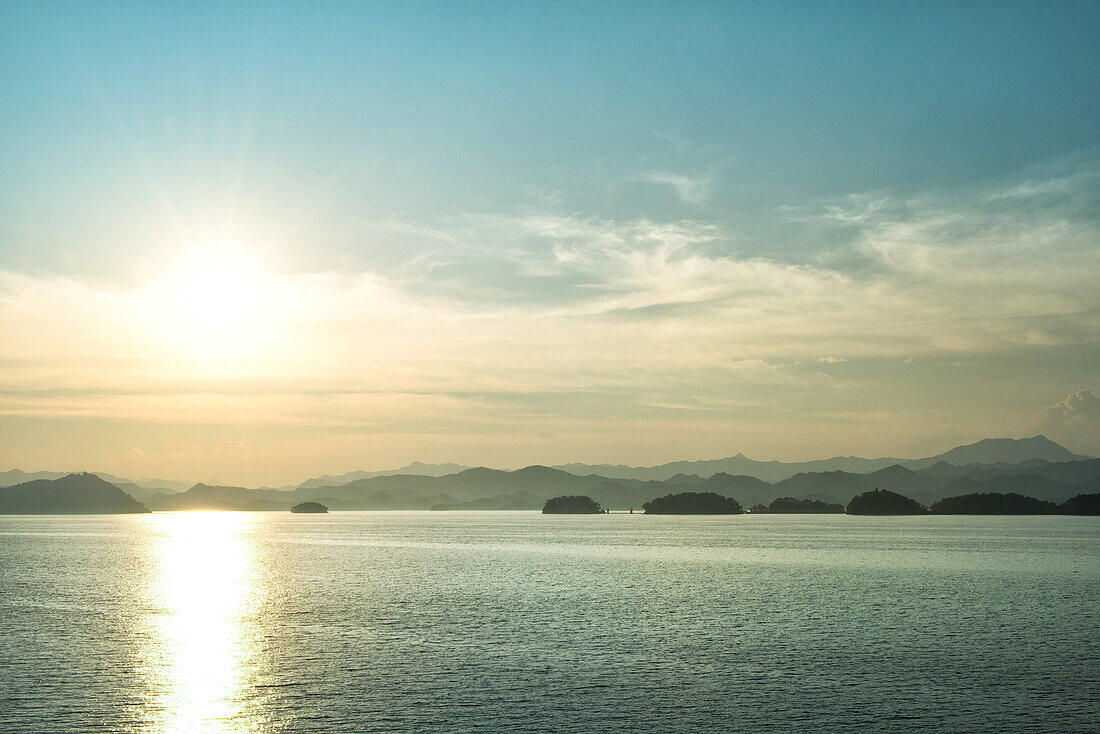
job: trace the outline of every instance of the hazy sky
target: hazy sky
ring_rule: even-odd
[[[172,3],[0,3],[0,466],[279,484],[326,472],[395,467],[415,459],[505,466],[576,461],[643,463],[744,454],[761,459],[807,459],[839,454],[920,456],[990,436],[1046,435],[1081,453],[1100,454],[1100,19],[1098,3]]]

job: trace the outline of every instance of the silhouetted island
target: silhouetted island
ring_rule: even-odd
[[[888,490],[876,489],[859,494],[852,498],[846,509],[847,514],[860,515],[908,515],[925,514],[929,511],[922,505],[912,499]]]
[[[1059,512],[1070,515],[1100,515],[1100,493],[1092,493],[1088,494],[1079,494],[1067,500],[1059,508]]]
[[[53,480],[39,479],[0,489],[0,514],[133,514],[150,512],[146,507],[119,488],[96,475],[86,473],[72,474]]]
[[[605,512],[601,505],[588,496],[576,495],[558,496],[547,500],[542,510],[542,514],[596,514]]]
[[[307,501],[295,505],[289,510],[293,513],[327,513],[328,509],[326,506],[317,502]]]
[[[844,507],[837,503],[829,503],[814,499],[797,499],[790,497],[781,497],[773,500],[766,512],[786,514],[806,514],[845,513]]]
[[[643,504],[643,510],[648,514],[739,514],[745,512],[736,500],[711,492],[683,492],[664,496]]]
[[[945,498],[933,503],[928,511],[938,514],[985,514],[1008,515],[1039,514],[1054,514],[1058,509],[1055,503],[1021,495],[1017,493],[978,493]]]

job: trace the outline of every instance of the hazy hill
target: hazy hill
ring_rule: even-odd
[[[910,468],[917,469],[932,465],[939,461],[954,465],[975,464],[994,464],[1000,462],[1017,463],[1030,460],[1043,460],[1051,462],[1063,462],[1089,459],[1089,457],[1074,454],[1063,447],[1042,435],[1024,439],[993,438],[985,439],[975,443],[957,447],[936,456],[904,463]]]
[[[631,467],[623,465],[603,465],[571,464],[558,465],[553,467],[581,475],[593,473],[612,478],[621,478],[666,481],[676,474],[694,474],[702,476],[711,476],[718,473],[749,476],[770,482],[780,481],[801,472],[841,470],[855,472],[868,472],[897,463],[902,460],[892,458],[870,459],[855,457],[834,457],[829,459],[801,462],[757,461],[737,453],[735,456],[722,459],[693,461],[676,461],[652,467]]]
[[[52,480],[61,478],[68,475],[64,472],[53,472],[47,471],[27,472],[17,469],[13,469],[5,472],[0,472],[0,487],[5,487],[37,480]]]
[[[432,509],[463,510],[535,510],[543,507],[546,500],[541,497],[525,491],[520,491],[506,495],[500,495],[462,502],[452,503],[438,503],[432,506]]]
[[[547,498],[556,494],[581,494],[601,481],[602,477],[581,477],[562,471],[535,465],[511,472],[485,468],[472,468],[453,474],[437,477],[414,475],[386,475],[357,480],[343,485],[297,489],[292,494],[305,498],[314,494],[351,500],[364,499],[381,489],[395,495],[411,492],[423,496],[448,494],[461,503],[495,495],[507,495],[523,490]]]
[[[733,475],[725,473],[718,473],[701,482],[690,485],[677,486],[669,482],[670,489],[680,489],[685,487],[694,491],[707,492],[713,492],[723,496],[736,499],[743,504],[751,504],[769,501],[775,498],[776,488],[771,484],[751,476],[743,475]]]
[[[153,496],[160,494],[170,495],[176,493],[175,491],[164,487],[156,488],[145,487],[128,482],[118,481],[116,482],[109,482],[135,499],[143,502]]]
[[[878,487],[901,493],[922,492],[931,490],[938,486],[938,482],[931,478],[923,476],[908,468],[898,465],[894,465],[866,475],[864,483],[868,483],[873,487]]]
[[[1077,483],[1100,477],[1100,459],[1082,460],[1057,463],[1043,462],[1025,462],[1017,465],[999,464],[992,466],[978,466],[965,475],[978,481],[983,481],[999,476],[1014,474],[1031,474],[1065,483]]]
[[[120,477],[102,472],[93,472],[108,482],[116,485],[125,484],[134,485],[146,490],[151,490],[155,492],[170,493],[184,491],[192,485],[193,481],[183,480],[172,480],[156,478],[142,478],[136,479]]]
[[[869,475],[838,471],[810,472],[801,473],[776,483],[773,488],[783,496],[796,496],[812,493],[825,493],[843,500],[873,487],[867,483]]]
[[[441,506],[451,509],[538,509],[549,496],[588,489],[603,480],[598,477],[581,477],[542,466],[532,466],[512,472],[482,468],[470,469],[440,477],[409,475],[384,475],[360,479],[341,485],[299,488],[288,491],[198,484],[185,492],[171,495],[159,494],[148,499],[147,503],[153,510],[285,510],[302,501],[318,501],[333,510],[375,510],[428,509]]]
[[[69,474],[58,479],[39,479],[0,489],[0,514],[129,514],[150,512],[147,508],[117,487],[90,473]]]
[[[988,471],[991,476],[1031,469],[1051,463],[1040,459],[1035,459],[1016,463],[1008,462],[999,462],[992,464],[975,464],[953,465],[941,460],[928,467],[915,469],[915,472],[923,476],[947,481],[970,475],[977,471]]]
[[[722,472],[713,475],[701,482],[693,483],[702,491],[711,491],[719,493],[730,492],[750,492],[763,490],[773,486],[767,482],[748,475],[733,475]]]
[[[365,471],[355,471],[333,476],[327,475],[309,479],[299,484],[297,488],[309,489],[326,486],[341,486],[354,481],[373,478],[378,476],[409,475],[428,476],[435,477],[458,473],[470,467],[450,463],[436,464],[428,464],[417,461],[399,469],[369,472]]]
[[[154,511],[195,510],[250,510],[254,511],[285,510],[296,503],[289,492],[229,486],[216,486],[199,483],[184,492],[168,494],[162,493],[153,495],[145,500],[147,506]]]
[[[667,480],[670,483],[682,485],[686,485],[699,484],[707,479],[697,474],[687,474],[679,473],[674,475]]]
[[[873,472],[862,474],[841,471],[801,473],[775,484],[774,491],[780,496],[806,497],[813,495],[826,495],[844,504],[855,495],[877,488],[904,494],[910,494],[934,491],[943,485],[942,481],[922,476],[899,465],[893,465]]]
[[[613,480],[602,480],[585,493],[604,508],[616,509],[640,508],[642,504],[655,496],[668,491],[667,485],[661,484],[661,490],[650,488],[629,486]]]
[[[132,480],[101,472],[91,472],[105,481],[116,486],[134,488],[136,493],[131,496],[144,495],[160,492],[170,492],[184,490],[191,485],[170,480],[150,479]],[[0,472],[0,487],[11,486],[30,481],[43,479],[50,480],[58,479],[78,472],[53,472],[49,471],[27,472],[17,469]]]
[[[666,480],[679,473],[709,476],[718,473],[750,476],[770,482],[778,482],[802,473],[846,472],[850,474],[866,474],[897,465],[914,470],[931,467],[940,462],[953,465],[968,464],[995,464],[999,462],[1018,463],[1030,460],[1064,462],[1091,458],[1074,454],[1058,444],[1041,435],[1025,439],[986,439],[972,444],[956,447],[939,455],[917,459],[882,458],[870,459],[849,456],[801,462],[757,461],[740,454],[722,459],[695,461],[678,461],[650,467],[634,467],[623,465],[594,465],[577,463],[558,465],[554,467],[579,475],[598,474],[609,478]]]
[[[1095,491],[1100,487],[1100,478],[1078,483],[1061,482],[1035,474],[1006,474],[981,481],[977,481],[969,477],[964,477],[953,481],[938,492],[940,497],[985,493],[1014,493],[1029,497],[1057,502],[1062,502],[1077,494]]]

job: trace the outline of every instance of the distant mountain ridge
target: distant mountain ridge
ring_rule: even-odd
[[[199,483],[181,492],[152,490],[123,481],[109,483],[96,474],[68,475],[79,476],[92,494],[106,488],[132,502],[138,500],[151,510],[286,510],[302,501],[316,501],[334,510],[509,509],[537,511],[550,496],[586,495],[610,509],[638,508],[656,497],[682,492],[715,493],[747,505],[768,504],[781,497],[843,504],[853,496],[875,489],[887,489],[927,503],[956,494],[980,492],[1012,492],[1058,502],[1076,494],[1093,492],[1100,482],[1100,459],[1081,458],[1041,436],[1029,439],[988,439],[925,459],[908,460],[840,458],[841,464],[874,467],[864,471],[827,468],[788,473],[793,466],[829,467],[832,460],[786,464],[779,462],[755,462],[742,456],[707,462],[678,462],[645,469],[642,477],[611,476],[601,473],[581,474],[559,468],[536,465],[513,471],[477,467],[436,475],[384,472],[355,472],[331,478],[332,484],[315,484],[320,478],[292,487],[255,489]],[[729,462],[783,469],[784,478],[769,480],[748,474],[720,471],[705,475],[706,467]],[[413,464],[410,469],[443,472],[458,465]],[[961,462],[973,458],[996,459],[991,463],[950,464],[944,456]],[[25,481],[18,487],[49,487],[52,480]],[[658,470],[669,475],[663,481],[644,477],[644,473]],[[1017,462],[1004,461],[1005,457],[1027,457]],[[340,484],[345,477],[363,474]]]
[[[392,475],[369,477],[341,485],[296,488],[292,490],[254,489],[198,484],[186,492],[153,496],[144,501],[151,510],[221,509],[226,510],[285,510],[301,501],[316,501],[334,510],[537,510],[552,496],[585,495],[609,509],[639,508],[653,498],[680,492],[711,492],[735,499],[744,505],[767,504],[781,497],[844,504],[854,496],[875,489],[888,489],[927,504],[948,496],[974,492],[1011,492],[1059,502],[1077,494],[1094,492],[1100,485],[1100,458],[1074,462],[952,466],[940,461],[927,469],[917,471],[896,465],[865,474],[839,471],[804,472],[773,484],[750,476],[719,473],[706,479],[682,474],[666,482],[610,478],[595,474],[582,476],[545,466],[531,466],[515,471],[475,468],[444,476]]]
[[[767,505],[782,496],[837,504],[876,488],[904,494],[926,504],[952,495],[1008,491],[1058,503],[1072,496],[1100,491],[1100,458],[1080,461],[1053,463],[1036,460],[1014,464],[952,466],[943,462],[916,471],[897,465],[864,474],[840,471],[804,472],[774,484],[744,475],[716,474],[706,479],[693,475],[678,475],[666,482],[610,478],[598,475],[580,476],[541,465],[513,471],[476,468],[444,476],[390,475],[362,479],[343,485],[289,489],[255,489],[199,483],[182,493],[156,493],[144,499],[144,507],[117,487],[92,474],[72,475],[56,480],[36,480],[0,490],[0,513],[39,513],[122,512],[206,510],[282,511],[304,501],[316,501],[334,510],[538,510],[548,498],[565,494],[589,496],[606,508],[617,509],[638,508],[656,497],[685,492],[712,492],[748,505]],[[61,486],[68,494],[57,494]]]
[[[916,459],[903,459],[892,457],[868,458],[845,456],[799,462],[764,461],[751,459],[740,453],[728,458],[708,460],[681,460],[650,467],[635,467],[619,464],[596,464],[568,463],[549,467],[580,476],[597,474],[606,478],[685,483],[692,477],[699,482],[716,474],[751,477],[774,483],[801,473],[838,471],[865,474],[896,465],[915,470],[929,468],[940,462],[951,465],[950,473],[960,466],[972,465],[1019,464],[1027,461],[1057,463],[1085,460],[1093,457],[1074,454],[1043,435],[1022,439],[990,438],[955,448],[935,456]],[[354,471],[336,475],[323,475],[305,480],[299,484],[267,489],[288,490],[347,485],[352,482],[384,476],[404,475],[438,477],[461,473],[472,467],[451,463],[432,464],[416,461],[397,469],[374,471]],[[154,479],[128,479],[101,472],[93,473],[116,486],[130,485],[138,488],[137,495],[186,491],[194,485],[194,481]],[[0,473],[0,487],[41,479],[58,479],[72,472],[29,472],[13,469]]]
[[[325,475],[307,480],[297,485],[296,488],[310,488],[324,486],[337,486],[363,479],[368,479],[380,476],[403,475],[433,476],[435,477],[458,473],[471,467],[452,463],[430,464],[416,461],[398,469],[379,471],[354,471],[335,476]]]
[[[852,473],[869,473],[895,465],[916,470],[931,466],[941,461],[952,465],[969,464],[1017,463],[1029,460],[1040,460],[1054,463],[1088,459],[1093,457],[1074,454],[1043,435],[1023,439],[993,438],[958,447],[935,456],[916,459],[884,458],[869,459],[851,456],[799,462],[761,461],[751,459],[740,453],[724,459],[692,461],[677,461],[650,467],[633,467],[622,465],[593,465],[576,463],[557,465],[553,467],[578,474],[599,474],[612,478],[652,480],[664,481],[677,473],[707,475],[721,472],[736,475],[747,475],[770,482],[781,481],[800,473],[840,471]]]
[[[91,472],[107,482],[118,486],[124,484],[155,492],[172,491],[182,491],[190,487],[194,483],[183,480],[166,480],[151,478],[137,479],[137,480],[119,477],[103,472]],[[5,487],[36,480],[56,480],[75,473],[78,474],[83,472],[61,472],[49,471],[25,472],[19,469],[13,469],[0,473],[0,487]]]
[[[1090,459],[1091,457],[1074,454],[1041,434],[1033,437],[1024,439],[988,438],[975,443],[957,447],[939,455],[904,463],[909,468],[920,469],[940,461],[955,465],[966,464],[994,464],[1000,462],[1017,463],[1030,460],[1040,460],[1055,463]]]

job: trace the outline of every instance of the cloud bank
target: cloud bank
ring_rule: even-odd
[[[240,456],[261,443],[235,430],[279,432],[317,452],[319,444],[363,446],[363,434],[378,440],[378,455],[408,445],[405,458],[458,459],[464,436],[490,437],[499,443],[536,441],[546,460],[590,458],[581,449],[605,450],[620,440],[619,456],[628,461],[675,437],[681,444],[776,451],[782,442],[850,454],[840,442],[861,441],[867,454],[888,440],[924,449],[933,436],[1007,433],[1034,409],[1019,398],[1058,381],[1076,378],[1073,365],[1094,364],[1100,338],[1099,227],[1093,213],[1097,178],[1088,171],[977,191],[907,197],[865,193],[783,209],[783,216],[833,246],[809,253],[746,239],[731,223],[715,219],[618,219],[550,209],[505,213],[473,213],[432,221],[380,221],[380,229],[408,238],[416,255],[353,272],[265,271],[251,275],[259,317],[245,328],[218,334],[217,318],[199,328],[182,316],[170,274],[126,287],[65,277],[0,271],[0,342],[3,352],[0,412],[10,421],[88,420],[227,427],[210,442],[212,453]],[[1050,407],[1050,420],[1084,435],[1078,449],[1096,451],[1096,397],[1085,389]],[[512,455],[535,461],[522,445]]]

